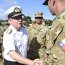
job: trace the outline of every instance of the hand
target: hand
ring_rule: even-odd
[[[35,59],[34,61],[34,65],[44,65],[42,60],[40,59]]]
[[[48,54],[46,52],[44,55],[44,59],[48,58]]]

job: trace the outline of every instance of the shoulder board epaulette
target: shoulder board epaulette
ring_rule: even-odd
[[[6,33],[11,34],[12,33],[12,29],[8,29],[7,28]]]

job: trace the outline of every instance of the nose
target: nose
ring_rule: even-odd
[[[17,20],[20,22],[22,22],[22,19]]]
[[[21,18],[20,20],[19,18],[18,23],[21,24],[22,22]]]

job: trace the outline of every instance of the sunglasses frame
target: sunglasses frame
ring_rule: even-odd
[[[35,19],[43,19],[43,17],[35,17]]]

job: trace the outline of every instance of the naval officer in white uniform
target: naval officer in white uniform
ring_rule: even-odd
[[[23,16],[21,9],[21,7],[19,6],[14,6],[10,8],[5,12],[7,13],[5,13],[8,19],[8,23],[10,23],[10,25],[6,31],[4,32],[3,37],[3,44],[4,52],[3,50],[4,61],[3,65],[21,65],[25,64],[30,65],[35,65],[42,64],[40,59],[36,60],[38,59],[33,60],[33,61],[29,59],[25,58],[27,57],[27,53],[28,41],[28,37],[27,32],[25,28],[22,24],[22,14]]]

